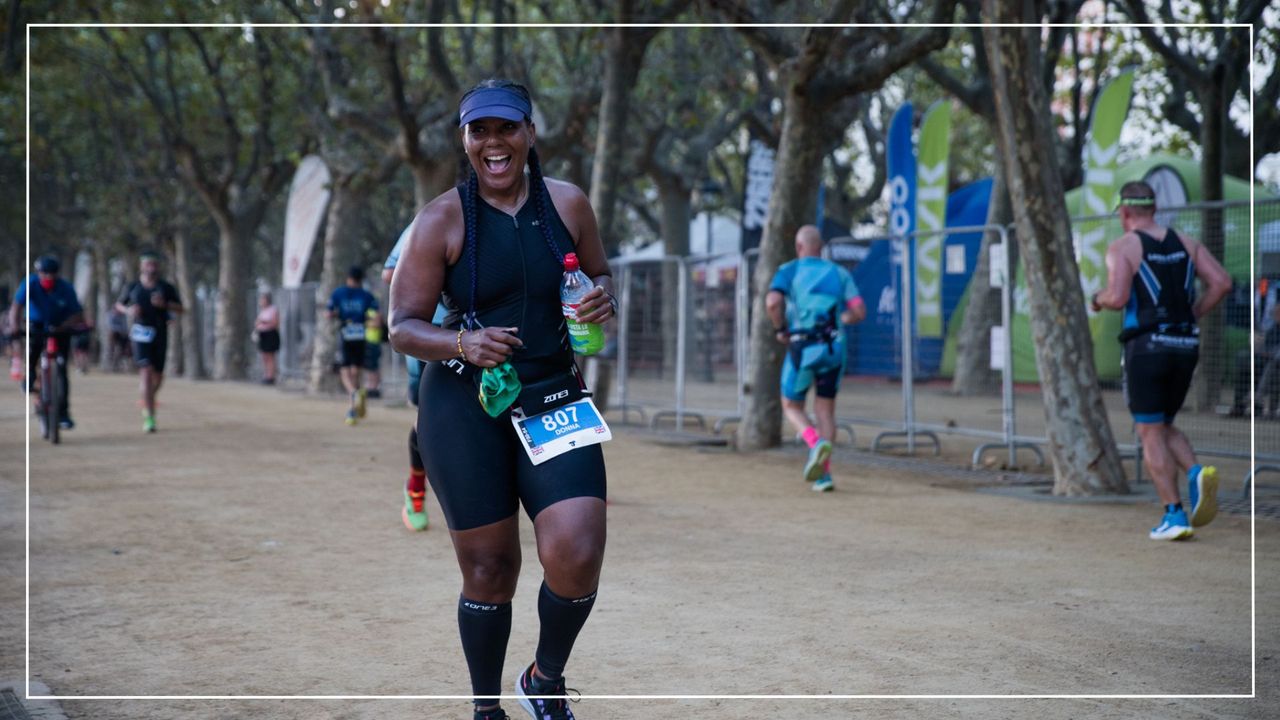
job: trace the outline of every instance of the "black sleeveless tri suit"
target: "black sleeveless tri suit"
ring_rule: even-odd
[[[1198,359],[1199,333],[1192,309],[1195,297],[1195,264],[1175,230],[1168,229],[1162,241],[1140,231],[1136,232],[1142,244],[1142,261],[1134,275],[1129,300],[1124,311],[1123,330],[1119,338],[1124,344],[1124,384],[1126,400],[1136,422],[1171,424],[1186,397]]]
[[[507,411],[492,419],[479,404],[473,376],[477,367],[452,360],[425,364],[419,392],[418,441],[426,472],[452,530],[467,530],[502,520],[514,514],[522,502],[530,519],[550,505],[572,497],[605,497],[606,481],[602,450],[599,444],[577,449],[534,466],[521,446]],[[524,386],[566,371],[574,364],[558,291],[564,268],[540,230],[537,203],[531,198],[513,216],[496,209],[477,196],[476,218],[476,319],[481,327],[517,327],[524,347],[516,349],[510,360]],[[472,303],[472,264],[465,248],[458,262],[446,269],[443,301],[449,311],[443,327],[457,331]],[[574,251],[573,239],[546,194],[543,203],[560,256]],[[459,186],[459,201],[467,190]]]

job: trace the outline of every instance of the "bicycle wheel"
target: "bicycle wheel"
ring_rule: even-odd
[[[49,429],[49,439],[54,444],[60,444],[59,407],[66,391],[61,373],[54,369],[50,381],[46,384],[50,387],[49,402],[45,407],[46,423]]]
[[[50,407],[53,391],[51,385],[47,380],[50,373],[47,357],[42,357],[39,366],[39,384],[38,399],[39,405],[37,415],[41,428],[42,439],[51,439]],[[28,378],[28,382],[33,382],[37,378]],[[52,427],[57,427],[55,422]]]

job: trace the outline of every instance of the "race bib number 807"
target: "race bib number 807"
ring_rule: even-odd
[[[611,432],[590,398],[589,397],[531,417],[526,417],[518,411],[513,411],[511,418],[521,442],[532,463],[536,465],[575,449],[601,443],[611,439]]]

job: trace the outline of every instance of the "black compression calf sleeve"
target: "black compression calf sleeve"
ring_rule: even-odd
[[[554,594],[543,581],[538,602],[540,625],[540,636],[535,658],[539,672],[549,680],[558,680],[562,675],[569,656],[578,635],[592,609],[596,596],[596,592],[579,599],[565,599]]]
[[[418,447],[418,436],[415,424],[410,430],[408,443],[410,462],[411,468],[416,471],[423,471],[424,467]]]
[[[461,640],[469,670],[474,696],[496,696],[501,694],[503,664],[511,627],[511,603],[495,604],[479,603],[460,596],[458,615],[458,621]],[[491,704],[494,700],[475,700],[477,705]]]

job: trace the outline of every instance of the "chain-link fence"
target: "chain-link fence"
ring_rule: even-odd
[[[903,355],[902,240],[886,237],[831,242],[824,251],[828,258],[850,271],[867,306],[867,316],[861,324],[844,328],[848,353],[846,371],[849,375],[843,383],[837,407],[838,420],[843,425],[866,425],[885,429],[873,440],[873,444],[886,443],[908,430],[907,406],[903,401]],[[913,446],[915,441],[913,430],[911,435],[901,435]]]
[[[311,281],[296,288],[279,288],[273,291],[273,300],[279,312],[280,349],[277,355],[278,383],[285,387],[305,387],[309,379],[317,324],[316,299],[319,284]]]
[[[687,322],[686,365],[685,382],[682,389],[687,408],[705,423],[714,418],[736,417],[739,413],[738,390],[742,381],[737,340],[739,329],[738,319],[737,280],[741,267],[741,257],[735,254],[688,258],[683,265],[690,315]]]
[[[617,323],[617,352],[615,398],[610,404],[629,418],[633,412],[645,423],[655,411],[669,410],[678,414],[683,410],[683,403],[676,389],[676,378],[684,373],[680,342],[688,315],[679,311],[684,304],[683,285],[680,280],[681,259],[672,257],[630,261],[624,260],[615,263],[616,283],[621,313]]]

